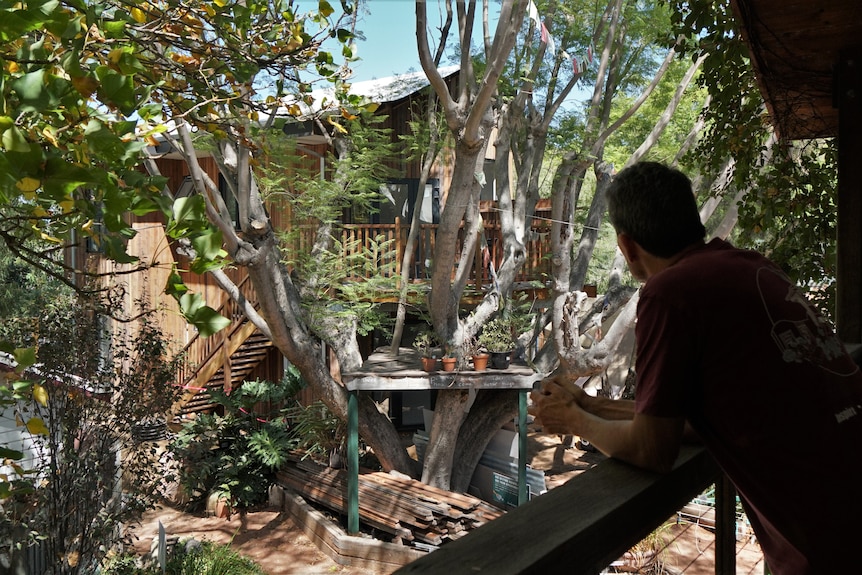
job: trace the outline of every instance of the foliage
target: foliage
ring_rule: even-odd
[[[327,461],[332,452],[342,450],[346,437],[346,424],[332,413],[326,405],[319,400],[307,406],[297,405],[287,411],[286,415],[291,422],[290,436],[296,447],[305,451],[306,455],[322,461]]]
[[[436,348],[439,346],[439,342],[435,333],[430,327],[427,327],[417,334],[412,344],[415,350],[419,352],[422,357],[432,357]]]
[[[499,316],[486,323],[483,327],[478,339],[479,344],[484,347],[490,352],[507,352],[513,350],[515,341],[512,322],[501,316]]]
[[[478,337],[474,336],[469,337],[465,337],[461,347],[461,357],[467,358],[478,354],[482,352]]]
[[[364,107],[350,106],[351,111],[333,135],[335,151],[327,153],[326,166],[336,174],[335,179],[325,179],[318,169],[308,169],[308,158],[296,154],[305,151],[282,135],[261,129],[261,167],[257,170],[266,199],[287,201],[299,221],[310,219],[329,224],[340,220],[344,210],[349,209],[356,214],[370,214],[376,211],[376,204],[380,199],[379,188],[381,183],[399,174],[391,167],[391,158],[403,152],[392,143],[391,129],[379,127],[386,120],[386,116],[372,114]]]
[[[248,125],[281,104],[279,98],[294,95],[287,114],[301,114],[300,104],[310,104],[314,76],[343,84],[332,54],[320,48],[327,38],[342,44],[342,57],[352,60],[351,32],[333,17],[334,10],[326,0],[317,1],[315,10],[301,13],[292,1],[232,3],[170,0],[159,3],[129,5],[111,0],[92,3],[0,2],[0,18],[5,23],[0,47],[0,238],[16,256],[69,282],[58,249],[86,238],[98,245],[105,256],[119,263],[135,263],[137,258],[126,253],[126,242],[136,234],[128,216],[160,211],[168,218],[168,237],[189,242],[195,255],[190,268],[198,273],[225,265],[221,231],[207,221],[202,196],[172,200],[163,190],[167,179],[142,169],[146,148],[178,137],[169,130],[186,125],[209,136],[212,151],[227,140],[254,147]],[[188,320],[205,336],[225,326],[224,321],[173,276],[168,288]],[[344,2],[344,19],[352,15],[353,5]],[[34,239],[49,243],[49,248],[32,243]]]
[[[181,575],[266,575],[262,568],[250,559],[239,554],[226,546],[204,541],[199,548],[178,554],[171,562],[171,570],[166,569],[166,573],[174,573]]]
[[[739,210],[739,227],[734,239],[737,244],[763,252],[776,262],[801,288],[806,289],[824,313],[829,314],[833,305],[836,255],[834,205],[836,196],[837,146],[836,141],[775,142],[773,129],[768,118],[746,47],[737,31],[730,3],[701,0],[694,2],[669,1],[674,11],[673,35],[683,34],[686,39],[684,57],[707,53],[699,83],[713,98],[705,114],[706,126],[689,160],[698,166],[702,174],[716,176],[729,157],[734,161],[732,173],[723,192],[732,197],[739,190],[747,191]]]
[[[667,559],[669,545],[673,538],[672,528],[676,523],[669,521],[660,526],[628,551],[624,556],[625,562],[623,566],[618,568],[618,572],[635,573],[646,575],[662,575],[676,573],[673,565],[669,565]]]
[[[180,465],[179,480],[193,507],[201,505],[212,492],[224,497],[234,506],[242,508],[259,504],[265,500],[268,488],[274,480],[276,471],[286,460],[288,452],[297,443],[289,436],[286,403],[292,403],[294,395],[300,388],[295,370],[280,383],[261,381],[246,382],[229,395],[217,391],[213,391],[213,400],[224,408],[224,415],[202,414],[195,419],[186,423],[174,439],[169,448]]]
[[[18,346],[16,356],[31,368],[20,372],[27,382],[15,383],[11,389],[17,394],[3,401],[4,415],[22,423],[21,435],[33,451],[32,472],[13,465],[17,477],[5,485],[0,515],[0,543],[4,561],[27,551],[27,546],[38,541],[52,572],[70,573],[88,572],[121,537],[119,526],[153,504],[169,480],[160,469],[157,444],[138,441],[128,430],[172,397],[168,383],[173,372],[158,369],[158,362],[171,363],[163,354],[165,343],[156,329],[146,330],[141,337],[114,341],[112,345],[103,339],[104,317],[92,303],[48,306],[35,323],[27,322],[21,329],[8,331],[16,337],[11,346],[38,342],[38,364],[32,351],[25,359]],[[148,376],[146,384],[165,389],[167,395],[154,403],[140,396],[142,375]],[[115,364],[105,361],[111,352],[125,359]],[[117,467],[118,454],[122,454],[121,467]],[[139,373],[138,366],[149,366]]]
[[[305,253],[295,254],[296,259],[292,262],[297,272],[297,279],[302,295],[302,301],[308,324],[322,339],[329,341],[331,335],[328,331],[334,318],[357,322],[357,333],[364,334],[384,325],[388,317],[381,312],[379,302],[383,293],[397,293],[397,265],[394,239],[377,238],[355,239],[346,245],[334,240],[333,249],[318,253]]]
[[[265,575],[264,571],[252,560],[239,554],[226,545],[222,545],[209,541],[202,541],[199,545],[191,546],[177,545],[169,556],[164,571],[165,575]],[[160,575],[163,571],[157,566],[147,567],[141,566],[138,559],[129,555],[118,555],[105,562],[101,571],[104,575]]]
[[[36,317],[45,307],[62,300],[68,300],[71,294],[71,289],[60,281],[11,253],[5,245],[0,241],[0,318],[13,318]],[[0,337],[2,337],[2,330],[7,322],[0,326]]]
[[[0,209],[3,215],[0,236],[18,256],[29,262],[39,262],[58,275],[59,260],[52,256],[58,246],[71,242],[76,233],[97,242],[109,257],[121,262],[134,261],[125,251],[124,242],[135,233],[121,216],[125,212],[141,214],[159,209],[158,191],[164,180],[148,177],[137,169],[139,153],[147,144],[135,135],[135,124],[125,119],[148,97],[152,83],[134,85],[131,79],[143,69],[132,45],[117,49],[117,42],[132,24],[126,10],[96,10],[80,5],[45,2],[29,3],[1,2],[4,23],[0,48],[0,150]],[[31,242],[40,239],[51,245],[50,250]]]

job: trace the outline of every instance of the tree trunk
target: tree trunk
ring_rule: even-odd
[[[458,434],[452,431],[460,428],[467,415],[470,399],[468,391],[460,390],[445,390],[438,393],[434,414],[431,433],[427,447],[421,480],[425,483],[443,489],[449,489],[450,485],[453,461]]]
[[[514,418],[518,409],[518,390],[479,390],[475,401],[467,418],[461,426],[454,458],[451,481],[451,491],[466,492],[475,469],[483,453],[494,434],[507,422]]]

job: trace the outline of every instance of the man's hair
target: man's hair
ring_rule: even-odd
[[[668,258],[704,238],[706,232],[700,218],[689,178],[680,171],[656,162],[641,162],[623,170],[615,176],[608,191],[608,208],[610,221],[618,233],[625,233],[647,251],[657,257]]]

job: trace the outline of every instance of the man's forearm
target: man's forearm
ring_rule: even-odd
[[[603,397],[595,397],[586,395],[583,402],[582,408],[592,414],[607,420],[631,420],[634,416],[634,401],[630,400],[615,400]]]

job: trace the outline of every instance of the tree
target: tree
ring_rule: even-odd
[[[625,324],[587,352],[578,345],[583,297],[578,291],[584,280],[605,210],[604,194],[614,168],[603,159],[606,143],[649,97],[673,62],[674,50],[662,50],[651,31],[668,21],[668,12],[658,6],[609,1],[600,15],[592,5],[549,3],[504,3],[493,43],[486,29],[484,48],[477,60],[467,57],[476,3],[458,6],[462,82],[459,92],[451,96],[435,77],[425,34],[424,3],[417,3],[417,33],[421,60],[442,104],[451,135],[456,141],[455,179],[450,190],[437,239],[430,314],[440,337],[454,348],[464,338],[473,336],[491,316],[508,313],[516,304],[511,297],[515,279],[526,258],[526,241],[539,197],[550,149],[560,158],[548,190],[553,203],[554,308],[538,315],[533,334],[553,322],[551,343],[533,359],[539,369],[548,372],[562,362],[562,369],[581,376],[600,372],[607,365],[624,331]],[[466,489],[472,472],[492,432],[515,412],[512,398],[499,393],[478,393],[476,406],[465,412],[465,394],[448,391],[438,397],[434,429],[460,429],[460,439],[432,431],[429,447],[448,446],[427,459],[422,479],[449,487]],[[493,183],[498,194],[504,257],[497,265],[494,288],[467,318],[459,318],[457,307],[464,289],[464,264],[471,255],[477,237],[479,184],[474,180],[493,125],[495,129]],[[588,77],[594,79],[593,95],[575,133],[554,128],[565,103],[579,82]],[[697,59],[682,76],[667,106],[645,137],[645,142],[628,160],[644,157],[668,123],[701,62]],[[580,242],[576,245],[573,227],[586,172],[593,165],[597,181]],[[456,254],[453,230],[463,219],[466,242]],[[620,287],[612,292],[614,308],[623,304],[633,290]],[[517,33],[511,45],[502,43],[514,29]],[[619,102],[627,97],[631,104],[619,111]],[[597,47],[594,72],[591,64],[593,45]],[[511,46],[511,54],[500,52],[500,46]],[[452,282],[452,262],[459,262]],[[450,237],[449,251],[440,249]],[[474,82],[474,67],[482,77]],[[589,33],[590,20],[598,24]]]
[[[119,528],[153,505],[165,494],[164,450],[136,433],[153,413],[163,413],[177,395],[172,383],[177,364],[166,354],[166,343],[157,329],[146,321],[135,341],[125,342],[116,337],[110,345],[101,338],[104,315],[95,312],[96,304],[82,305],[68,299],[50,303],[33,321],[19,322],[17,334],[9,334],[10,340],[18,350],[38,348],[38,356],[19,366],[19,378],[12,386],[18,396],[4,406],[4,415],[26,423],[20,429],[29,437],[36,455],[30,469],[14,464],[12,478],[0,492],[0,555],[15,567],[31,550],[40,553],[47,565],[46,573],[57,574],[92,573],[116,543],[129,543]],[[104,360],[112,355],[118,359],[116,363]]]

